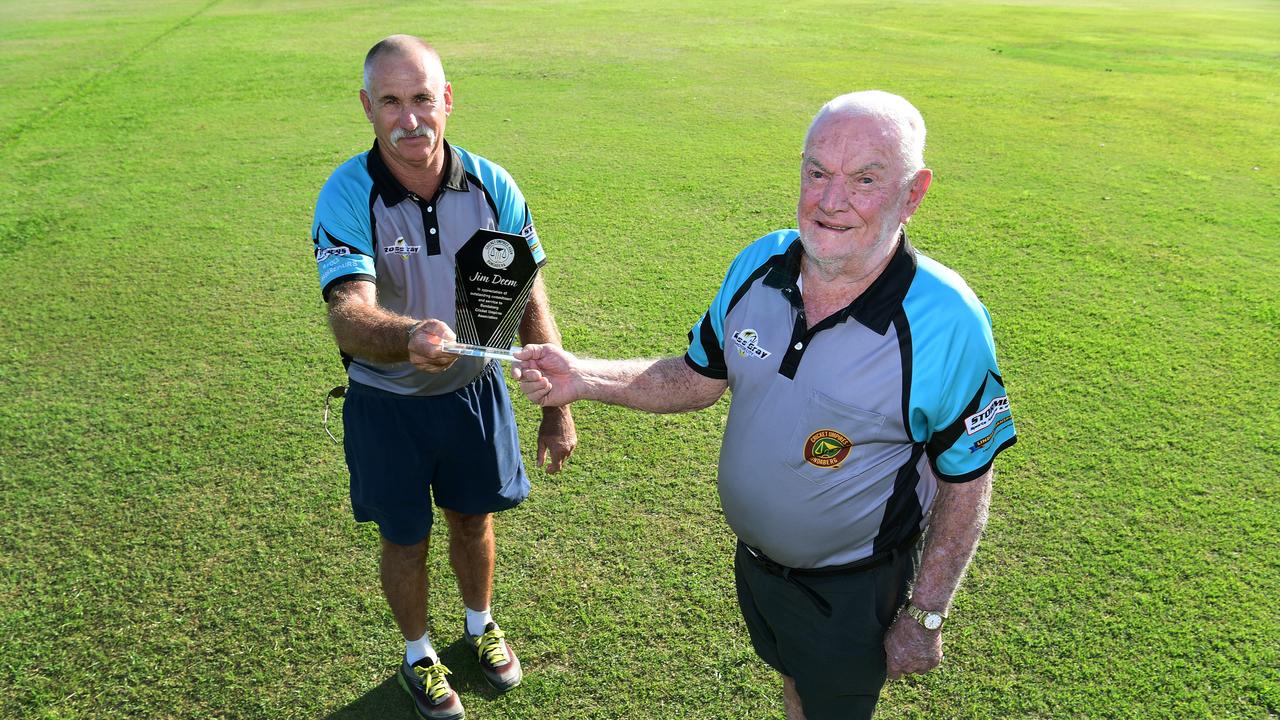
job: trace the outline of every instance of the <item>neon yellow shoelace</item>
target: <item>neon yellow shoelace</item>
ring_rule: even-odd
[[[505,636],[501,628],[496,628],[483,634],[479,639],[477,644],[479,657],[485,663],[494,667],[507,663],[509,659],[502,641]]]
[[[446,678],[452,672],[445,666],[439,662],[426,668],[415,667],[415,671],[422,678],[427,696],[433,703],[449,695],[451,691]]]

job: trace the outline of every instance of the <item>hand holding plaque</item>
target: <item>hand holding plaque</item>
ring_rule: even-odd
[[[455,255],[457,342],[443,344],[442,350],[454,354],[512,361],[511,345],[524,313],[539,267],[523,235],[481,229],[475,233]]]
[[[456,355],[476,357],[511,362],[517,361],[513,353],[518,349],[514,346],[506,350],[471,344],[453,342],[442,345],[440,349],[444,352]]]

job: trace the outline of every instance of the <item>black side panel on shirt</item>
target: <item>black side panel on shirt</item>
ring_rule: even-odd
[[[465,176],[472,182],[482,189],[485,198],[493,213],[494,218],[497,230],[502,231],[501,218],[496,204],[487,187],[482,183],[478,177],[468,172]]]
[[[891,496],[886,504],[881,526],[874,543],[873,553],[895,548],[918,530],[923,517],[923,511],[916,493],[920,478],[917,468],[920,459],[925,450],[925,443],[917,441],[913,445],[909,460],[899,469]],[[912,363],[913,351],[911,334],[905,311],[899,303],[892,320],[899,348],[902,384],[901,390],[903,427],[911,437],[910,409],[910,396],[913,367]]]
[[[914,444],[910,458],[899,470],[896,477],[892,494],[887,502],[880,529],[874,542],[873,553],[894,549],[918,531],[923,515],[922,509],[916,491],[920,478],[917,468],[918,463],[924,452],[924,444]]]
[[[376,181],[371,188],[369,199],[370,235],[369,235],[374,252],[375,262],[378,250],[376,222],[376,214],[374,209],[378,196],[378,186]]]
[[[899,305],[898,310],[892,321],[897,337],[900,354],[900,361],[902,384],[901,397],[902,418],[903,426],[908,436],[919,443],[922,439],[912,437],[910,410],[910,396],[913,377],[913,348],[910,327],[904,309]]]

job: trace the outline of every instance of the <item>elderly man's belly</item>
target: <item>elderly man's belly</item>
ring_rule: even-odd
[[[869,556],[880,532],[900,468],[911,459],[911,445],[869,442],[858,448],[859,456],[855,459],[847,437],[832,437],[815,430],[793,452],[779,453],[777,439],[725,435],[718,471],[718,488],[726,520],[740,539],[786,566],[805,568],[845,564]]]

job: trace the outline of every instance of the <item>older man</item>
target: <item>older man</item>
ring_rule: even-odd
[[[731,387],[732,397],[718,468],[718,486],[726,520],[739,538],[735,573],[740,606],[756,652],[781,674],[788,719],[837,720],[871,717],[885,677],[927,672],[942,660],[941,628],[986,520],[994,457],[1016,440],[986,309],[958,275],[913,249],[903,229],[930,187],[932,175],[923,162],[925,127],[919,112],[902,97],[873,90],[845,95],[826,103],[808,129],[801,167],[798,228],[762,236],[738,255],[704,317],[694,326],[685,356],[635,362],[581,359],[554,346],[526,346],[514,372],[527,396],[547,408],[586,398],[658,413],[706,408]]]
[[[455,339],[455,253],[479,231],[504,234],[510,242],[526,242],[540,266],[545,260],[525,199],[505,169],[445,141],[445,126],[455,98],[436,51],[418,38],[397,34],[378,43],[366,55],[361,103],[377,137],[371,149],[350,159],[333,173],[319,195],[313,228],[316,258],[332,329],[347,364],[350,386],[343,414],[352,506],[357,521],[376,521],[381,535],[381,585],[407,646],[398,677],[422,718],[459,720],[464,712],[427,633],[427,555],[433,498],[450,526],[449,556],[465,606],[464,638],[475,648],[482,673],[501,692],[521,683],[521,665],[490,611],[495,555],[492,513],[514,507],[530,490],[521,460],[509,398],[497,364],[440,352],[442,341]],[[545,409],[538,437],[538,461],[557,473],[576,445],[574,426],[567,409]],[[518,331],[524,343],[560,341],[540,278],[533,288]]]

